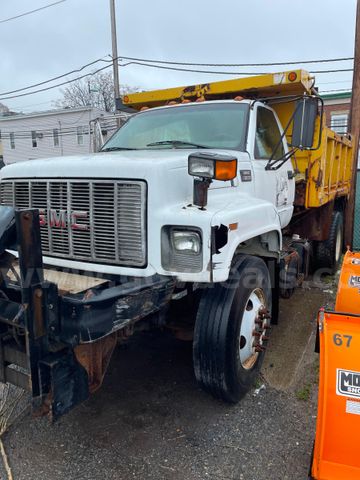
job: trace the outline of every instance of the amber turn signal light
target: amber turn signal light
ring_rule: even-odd
[[[226,181],[234,179],[236,177],[237,165],[237,160],[235,159],[229,159],[231,160],[223,161],[219,160],[215,162],[215,174],[214,179],[219,180]]]

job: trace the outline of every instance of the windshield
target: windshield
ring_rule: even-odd
[[[102,151],[134,149],[205,148],[216,148],[233,149],[244,151],[248,111],[250,105],[238,103],[206,103],[150,110],[135,115],[129,119],[127,123],[120,128],[103,147]]]

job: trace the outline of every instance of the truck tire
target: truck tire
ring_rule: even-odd
[[[271,297],[271,284],[269,272],[264,261],[259,258],[250,256],[239,256],[234,259],[228,281],[221,284],[216,284],[204,290],[199,306],[194,330],[193,353],[194,370],[196,378],[203,388],[214,396],[230,403],[236,403],[253,385],[261,366],[267,341],[267,333],[270,326]]]
[[[294,294],[297,284],[298,279],[299,263],[299,258],[296,254],[289,258],[289,262],[285,262],[285,259],[282,259],[280,263],[280,296],[285,299],[289,299]]]
[[[334,211],[332,218],[332,223],[330,229],[328,239],[316,243],[315,250],[315,263],[317,268],[326,268],[330,270],[333,275],[340,266],[341,256],[343,252],[343,214],[339,211]]]

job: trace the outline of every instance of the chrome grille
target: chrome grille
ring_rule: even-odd
[[[46,224],[40,226],[43,254],[50,256],[121,265],[143,267],[146,263],[146,183],[139,181],[122,181],[100,180],[95,181],[75,180],[22,180],[5,180],[0,183],[0,204],[24,208],[38,208],[45,216]],[[59,220],[64,214],[65,225],[50,225],[50,210],[54,211],[55,219]],[[72,216],[73,212],[77,212],[76,223]]]

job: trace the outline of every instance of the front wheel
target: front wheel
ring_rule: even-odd
[[[270,276],[265,262],[257,257],[247,256],[237,256],[233,262],[228,281],[221,284],[216,284],[204,290],[199,306],[194,331],[193,355],[195,376],[202,387],[216,397],[232,403],[238,402],[254,383],[260,369],[266,346],[270,324],[271,298],[271,287]]]

